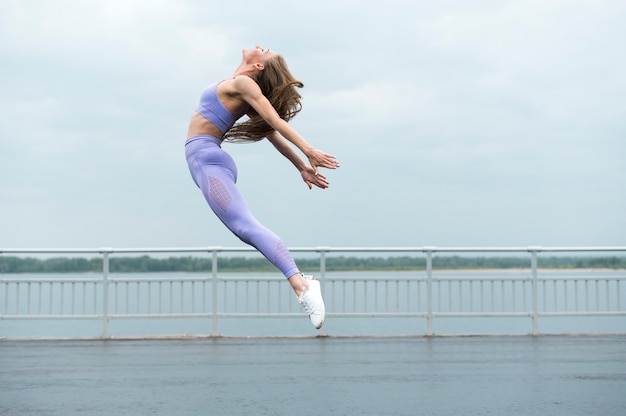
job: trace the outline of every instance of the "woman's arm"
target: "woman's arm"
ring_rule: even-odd
[[[281,154],[287,158],[295,166],[298,171],[301,171],[306,165],[299,156],[296,152],[290,145],[278,132],[275,131],[268,135],[267,138]]]
[[[325,176],[316,171],[311,167],[305,164],[287,140],[282,137],[278,132],[274,131],[267,138],[279,152],[291,162],[301,174],[302,178],[310,189],[312,189],[312,184],[320,188],[325,189],[330,185]]]
[[[339,167],[339,164],[334,156],[314,148],[288,123],[279,116],[269,101],[262,93],[260,88],[256,82],[247,76],[240,76],[233,79],[233,85],[240,95],[242,99],[248,103],[268,124],[290,142],[294,144],[307,158],[316,172],[318,166],[333,169]]]

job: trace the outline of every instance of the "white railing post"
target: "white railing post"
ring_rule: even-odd
[[[103,322],[103,326],[102,339],[109,339],[109,293],[109,251],[106,250],[102,250],[103,260],[103,314],[102,318]]]
[[[317,248],[320,253],[320,277],[322,281],[325,277],[326,271],[326,253],[328,249],[326,248]]]
[[[212,333],[211,333],[214,337],[218,335],[218,320],[217,307],[218,293],[217,295],[218,287],[218,282],[217,278],[218,274],[218,263],[217,250],[213,250],[212,253],[212,316]]]
[[[324,283],[326,272],[326,248],[321,248],[319,249],[320,253],[320,284],[322,287],[322,292],[324,288]],[[325,327],[322,327],[320,330],[319,335],[322,336],[326,336]]]
[[[432,256],[433,248],[425,248],[426,253],[427,279],[427,309],[426,322],[427,326],[426,333],[427,336],[432,336],[433,334],[432,326],[433,316],[433,301],[432,278]]]
[[[532,310],[531,314],[532,324],[532,335],[534,336],[538,335],[538,284],[537,279],[538,275],[537,268],[537,255],[538,249],[530,247],[529,250],[531,254],[531,268],[532,276],[531,280],[532,296]]]

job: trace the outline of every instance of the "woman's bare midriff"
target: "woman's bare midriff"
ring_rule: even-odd
[[[188,130],[187,138],[189,138],[198,135],[209,135],[218,138],[222,141],[223,134],[213,123],[208,120],[203,116],[197,112],[194,112],[191,118]]]

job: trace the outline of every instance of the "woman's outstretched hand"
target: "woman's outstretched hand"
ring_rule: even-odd
[[[309,188],[311,190],[313,185],[314,185],[322,189],[328,189],[329,183],[325,176],[318,172],[312,167],[306,166],[301,171],[301,175],[303,179]]]
[[[313,149],[313,151],[308,155],[308,159],[311,165],[317,173],[317,167],[322,167],[330,169],[337,169],[340,165],[335,156],[329,154],[317,149]]]

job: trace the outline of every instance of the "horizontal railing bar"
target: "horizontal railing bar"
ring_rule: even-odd
[[[587,317],[610,316],[626,316],[626,311],[573,311],[569,312],[537,312],[537,315],[543,317]]]
[[[326,317],[384,317],[392,318],[403,317],[426,317],[426,313],[387,313],[365,312],[360,313],[356,312],[349,313],[337,312],[331,313],[327,311]],[[278,315],[274,313],[259,313],[251,312],[249,313],[218,313],[218,316],[222,318],[274,318]],[[286,317],[293,318],[302,318],[302,313],[280,313],[280,318]]]
[[[496,282],[500,281],[513,282],[528,282],[534,280],[530,277],[526,278],[507,278],[504,276],[467,277],[463,276],[455,277],[441,277],[433,276],[433,281],[444,282]],[[570,276],[546,277],[538,276],[536,280],[539,282],[557,282],[592,281],[623,281],[626,275],[621,277],[589,276]],[[408,279],[411,281],[426,280],[424,279]],[[338,281],[342,281],[345,279],[341,279]],[[461,274],[463,271],[459,271]],[[326,281],[330,279],[325,279]]]
[[[172,313],[171,314],[165,313],[143,313],[131,314],[133,313],[121,314],[109,313],[108,316],[115,319],[142,319],[161,318],[174,319],[197,318],[207,318],[213,316],[213,313]]]
[[[386,317],[390,318],[405,317],[427,317],[427,312],[405,313],[392,313],[360,312],[330,312],[325,315],[328,317]],[[302,318],[302,314],[289,312],[281,313],[249,312],[224,312],[215,314],[221,318],[274,318],[278,317],[283,318]],[[185,315],[177,314],[109,314],[109,318],[122,319],[139,319],[162,318],[204,318],[213,316],[212,313],[190,313]]]
[[[432,317],[449,318],[504,317],[530,317],[533,312],[517,312],[513,313],[499,312],[482,312],[478,313],[466,312],[433,312]],[[325,316],[342,318],[359,317],[379,317],[383,318],[414,317],[427,317],[427,312],[404,313],[366,312],[329,312]],[[1,315],[0,320],[62,320],[73,319],[88,320],[101,319],[103,315],[73,315],[69,314],[57,315]],[[190,313],[186,314],[108,314],[111,319],[140,319],[165,318],[172,319],[205,318],[213,316],[213,313]],[[590,311],[588,312],[538,312],[537,315],[541,317],[588,317],[611,316],[626,316],[626,312],[614,311],[608,311],[598,312]],[[221,318],[248,318],[252,317],[259,318],[269,318],[302,317],[302,313],[261,313],[252,312],[248,313],[216,313]]]
[[[216,315],[221,318],[274,318],[278,317],[283,318],[298,318],[302,319],[302,313],[293,313],[289,312],[281,313],[257,312],[218,312]],[[213,313],[191,313],[182,315],[180,314],[158,314],[109,314],[109,318],[122,319],[140,319],[163,318],[204,318],[213,316]],[[355,312],[349,313],[335,312],[326,314],[327,317],[386,317],[390,318],[405,317],[426,317],[426,312],[412,313],[395,313]]]
[[[446,277],[436,276],[436,271],[433,271],[433,281],[448,283],[449,282],[495,282],[504,281],[512,283],[519,283],[532,281],[532,277],[516,277],[510,278],[506,276],[464,276]],[[404,276],[400,277],[346,277],[326,277],[321,281],[325,283],[348,282],[366,282],[370,283],[381,282],[427,282],[427,277]],[[145,278],[141,277],[123,278],[109,277],[109,283],[146,283],[150,282],[157,283],[193,283],[206,282],[213,279],[209,276],[201,278]],[[46,283],[102,284],[101,277],[96,276],[92,279],[59,279],[42,277],[41,279],[5,278],[0,279],[0,283],[19,283],[23,284]],[[537,282],[548,282],[601,281],[608,282],[623,281],[625,277],[613,276],[564,276],[538,276]],[[282,282],[286,280],[282,277],[253,278],[245,277],[238,277],[232,278],[216,277],[216,282],[247,282],[251,283]],[[454,272],[462,273],[467,272],[466,270],[459,270]]]
[[[454,317],[456,318],[461,317],[475,318],[478,317],[528,317],[532,316],[532,311],[524,312],[435,312],[435,310],[432,314],[433,317],[449,318]]]
[[[293,252],[425,252],[437,253],[454,252],[518,252],[523,253],[534,252],[626,252],[626,246],[597,246],[563,247],[522,246],[514,247],[438,247],[434,246],[412,247],[331,247],[318,246],[314,247],[290,247],[289,250]],[[78,249],[74,248],[0,248],[0,253],[15,254],[28,254],[81,253],[86,254],[91,253],[95,254],[102,253],[145,253],[149,252],[158,253],[197,252],[258,252],[252,247],[235,247],[207,246],[205,247],[172,247],[120,248],[111,248],[107,247]]]
[[[102,276],[96,276],[92,279],[69,279],[49,278],[45,277],[45,273],[36,273],[37,277],[41,276],[41,278],[36,279],[30,278],[4,278],[0,279],[0,283],[20,283],[24,284],[29,283],[37,283],[48,284],[55,283],[94,284],[98,284],[102,283]]]
[[[37,314],[23,315],[0,315],[0,321],[5,320],[57,320],[69,319],[76,320],[74,319],[84,320],[103,319],[103,314],[97,315],[73,314],[67,313],[69,314],[55,314],[51,315],[47,314],[35,315]]]
[[[168,277],[170,278],[146,277],[130,277],[126,278],[114,277],[112,276],[116,273],[111,273],[108,278],[109,283],[145,283],[149,282],[156,283],[193,283],[206,282],[212,278],[209,273],[204,277],[191,278],[187,277],[183,278]],[[236,279],[218,278],[218,281],[231,282],[239,279]],[[255,280],[242,278],[241,277],[240,281],[253,281]],[[150,273],[146,273],[147,276]],[[258,280],[261,281],[266,281],[264,280]]]

